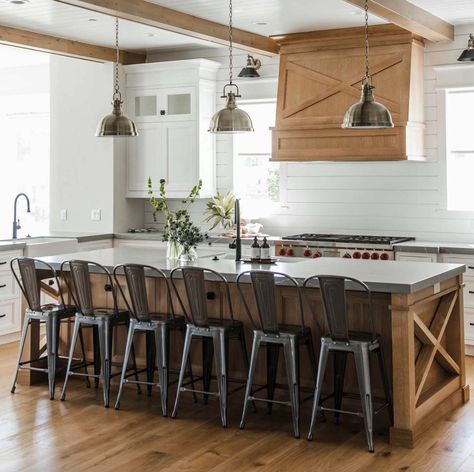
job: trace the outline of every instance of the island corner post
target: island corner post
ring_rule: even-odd
[[[464,354],[463,278],[460,273],[433,286],[410,293],[396,293],[374,292],[372,299],[375,316],[376,330],[381,336],[392,388],[394,421],[389,430],[389,441],[391,445],[413,448],[426,429],[448,413],[469,400],[469,388],[466,384]],[[305,323],[312,328],[316,355],[319,351],[320,325],[324,326],[319,288],[310,288],[305,295]],[[347,298],[349,319],[356,329],[367,329],[369,321],[366,306],[366,299],[361,292],[350,291]],[[296,304],[296,293],[294,287],[280,286],[276,290],[283,323],[297,323]],[[157,278],[147,280],[150,290],[150,309],[163,312],[169,309],[164,280]],[[247,346],[250,345],[251,326],[234,283],[230,283],[235,318],[246,323]],[[225,310],[222,283],[209,281],[209,291],[216,295],[209,300],[210,315],[217,315],[221,310]],[[112,307],[111,293],[104,290],[104,281],[102,275],[92,273],[92,291],[105,306]],[[113,345],[115,361],[121,362],[127,333],[123,330],[115,332]],[[33,329],[25,350],[25,354],[42,352],[40,329]],[[301,355],[301,385],[314,386],[306,354]],[[237,377],[246,378],[244,369],[231,353],[229,368]],[[356,390],[356,376],[349,364],[345,384],[345,391]],[[200,374],[200,352],[195,345],[192,351],[193,369]],[[142,363],[146,357],[145,342],[139,342],[136,351],[138,363]],[[255,377],[257,382],[262,381],[265,374],[265,362],[260,358]],[[373,397],[382,392],[382,385],[378,375],[373,374]],[[71,331],[62,327],[60,345],[66,346],[70,339]],[[176,339],[178,350],[171,352],[171,363],[179,363],[181,340]],[[314,302],[318,320],[312,318],[308,304]],[[92,339],[86,335],[86,349],[90,355],[92,351]],[[27,379],[33,384],[39,380],[36,374]],[[178,303],[174,298],[173,303],[176,313],[180,313]],[[244,288],[251,300],[251,290],[249,286]],[[50,296],[54,296],[53,291],[44,286]],[[326,380],[325,388],[332,384]],[[123,307],[123,301],[119,300],[119,306]],[[27,381],[24,374],[21,381]]]

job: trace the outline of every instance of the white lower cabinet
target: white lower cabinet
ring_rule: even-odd
[[[142,248],[147,248],[166,249],[167,243],[163,241],[157,240],[146,240],[124,239],[114,239],[113,246],[115,248],[129,247]]]
[[[79,252],[96,250],[112,248],[113,246],[112,238],[108,239],[92,241],[79,242],[78,245],[78,250]]]
[[[425,253],[407,252],[400,252],[395,252],[395,260],[400,261],[424,262],[438,262],[438,255],[436,254]]]
[[[0,343],[5,342],[9,342],[14,340],[5,336],[20,332],[21,322],[21,293],[17,286],[16,282],[10,269],[10,259],[23,255],[21,251],[6,251],[0,253]]]

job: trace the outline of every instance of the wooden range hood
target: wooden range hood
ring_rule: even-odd
[[[369,27],[370,57],[370,70],[375,88],[375,98],[390,110],[395,125],[394,129],[354,130],[341,129],[341,125],[345,110],[360,98],[360,84],[364,68],[364,28],[352,28],[293,34],[276,38],[281,45],[276,124],[272,131],[272,161],[356,161],[423,160],[424,154],[423,66],[424,43],[422,39],[397,26],[389,24]]]

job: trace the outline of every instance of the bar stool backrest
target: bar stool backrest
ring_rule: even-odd
[[[349,342],[349,327],[346,298],[347,284],[349,282],[366,292],[367,296],[372,335],[372,337],[375,341],[376,335],[371,296],[371,292],[368,286],[363,282],[357,279],[342,276],[322,275],[316,275],[307,278],[302,285],[305,288],[311,287],[311,282],[318,281],[322,299],[323,307],[331,338],[336,341]]]
[[[45,278],[53,279],[57,286],[62,306],[64,306],[64,300],[57,274],[53,267],[39,259],[24,257],[18,257],[11,260],[10,266],[15,279],[27,302],[29,308],[34,311],[40,311],[42,310],[40,289],[41,291],[41,280],[39,270],[43,272],[41,278]]]
[[[185,315],[195,325],[201,327],[209,327],[209,316],[207,302],[207,293],[205,276],[208,274],[224,284],[225,296],[229,311],[230,319],[234,320],[233,310],[228,283],[226,279],[219,273],[211,269],[189,266],[174,268],[170,274],[170,280],[177,297],[179,303]],[[189,313],[188,313],[180,296],[176,285],[176,281],[178,273],[181,273],[185,288],[186,296],[189,308]],[[223,320],[223,307],[221,306],[220,314],[220,319]]]
[[[244,277],[250,277],[260,323],[260,329],[267,334],[279,334],[278,311],[276,292],[276,278],[284,280],[297,288],[298,301],[296,309],[298,310],[302,329],[304,329],[304,319],[301,292],[298,282],[290,276],[284,273],[261,270],[251,270],[240,273],[237,279],[237,286],[245,309],[254,327],[257,327],[254,321],[247,301],[242,289],[243,281]]]
[[[170,317],[174,317],[174,311],[171,296],[169,282],[164,272],[154,266],[138,264],[121,264],[113,268],[113,276],[116,286],[124,300],[128,310],[131,316],[139,321],[151,321],[147,284],[146,281],[147,277],[160,277],[165,280],[169,307],[170,307]],[[122,273],[125,277],[129,298],[127,298],[118,278]]]
[[[111,274],[105,267],[95,262],[82,260],[71,260],[62,262],[60,268],[61,272],[78,311],[83,315],[88,316],[94,315],[94,309],[98,307],[94,305],[91,284],[91,268],[94,273],[102,274],[106,280],[104,287],[105,291],[111,292],[114,309],[118,311],[116,296]],[[69,282],[66,272],[66,267],[69,267],[69,271],[71,282]]]

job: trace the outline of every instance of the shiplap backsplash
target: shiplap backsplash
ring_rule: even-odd
[[[293,234],[300,232],[339,232],[344,233],[405,235],[428,240],[461,241],[474,241],[474,217],[457,212],[448,213],[444,207],[444,153],[438,153],[437,120],[438,116],[434,66],[455,63],[460,51],[466,46],[468,33],[474,29],[474,25],[463,25],[455,28],[455,42],[444,44],[427,43],[425,53],[424,85],[426,130],[425,137],[427,162],[313,163],[293,163],[283,164],[286,168],[285,190],[286,200],[274,215],[260,220],[266,232],[276,235]],[[272,98],[276,97],[278,58],[262,58],[263,64],[261,71],[262,78],[254,81],[238,80],[245,99]],[[232,135],[217,136],[217,189],[224,192],[232,188],[233,156]],[[174,60],[195,57],[204,57],[221,62],[223,65],[218,74],[220,89],[227,81],[227,59],[225,49],[207,51],[196,51],[150,55],[148,61]],[[206,201],[195,203],[192,213],[195,223],[201,223]],[[238,54],[234,60],[236,70],[245,63],[245,54]],[[153,224],[152,215],[146,202],[145,207],[145,220],[147,225]],[[222,107],[222,100],[218,99],[218,107]]]

